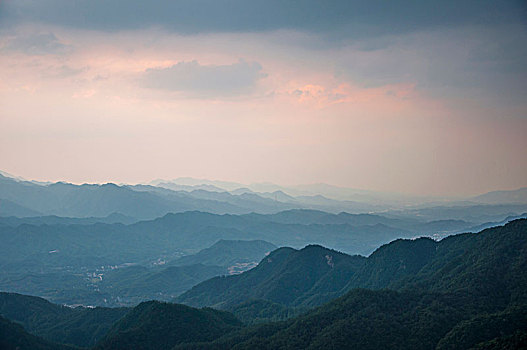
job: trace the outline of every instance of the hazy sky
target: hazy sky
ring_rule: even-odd
[[[137,182],[185,176],[247,182],[269,181],[285,185],[322,182],[349,187],[414,194],[461,195],[527,186],[527,7],[525,1],[431,1],[199,0],[172,1],[114,0],[0,0],[0,169],[30,179],[79,182]]]

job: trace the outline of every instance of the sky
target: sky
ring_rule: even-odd
[[[188,0],[180,1],[158,0],[0,0],[0,169],[25,178],[46,181],[140,183],[159,178],[195,177],[248,183],[271,182],[284,185],[322,183],[353,188],[418,195],[462,196],[527,186],[527,4],[523,1],[442,1]]]

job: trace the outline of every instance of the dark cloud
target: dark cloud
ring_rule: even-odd
[[[142,79],[142,83],[143,87],[182,92],[186,94],[197,97],[219,97],[230,96],[250,93],[254,87],[258,80],[266,76],[262,71],[261,64],[254,62],[246,62],[242,60],[230,65],[200,65],[197,61],[187,62],[180,62],[168,68],[158,68],[146,70]]]
[[[521,25],[502,25],[486,29],[469,27],[456,30],[445,30],[399,37],[386,46],[373,50],[363,50],[360,43],[346,55],[340,59],[336,66],[336,77],[352,81],[365,87],[372,87],[403,83],[413,83],[418,90],[427,92],[435,96],[450,97],[473,97],[491,104],[499,100],[503,102],[523,103],[527,90],[527,45],[527,30]]]
[[[427,1],[405,0],[394,1],[376,0],[306,0],[302,1],[272,0],[150,0],[22,0],[18,1],[4,1],[0,10],[0,23],[40,22],[91,29],[108,30],[137,29],[152,26],[159,26],[181,33],[260,31],[283,29],[290,29],[321,33],[330,33],[332,38],[371,36],[389,33],[399,33],[440,26],[452,26],[460,24],[490,24],[500,22],[525,21],[526,7],[523,0],[509,0],[505,1],[491,0],[441,0]]]
[[[0,50],[5,52],[7,51],[11,51],[21,52],[30,55],[62,54],[69,53],[72,49],[72,47],[63,43],[52,33],[33,33],[31,34],[19,34],[8,38],[6,44],[1,47]]]

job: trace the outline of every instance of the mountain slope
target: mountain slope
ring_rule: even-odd
[[[413,349],[418,350],[435,349],[440,343],[442,349],[468,349],[453,342],[461,335],[466,345],[478,345],[489,340],[498,340],[496,336],[516,336],[517,332],[524,332],[523,326],[527,321],[525,308],[515,311],[507,311],[488,317],[472,303],[471,295],[412,292],[399,292],[387,290],[377,291],[354,289],[340,298],[311,311],[304,315],[279,323],[270,323],[246,328],[232,333],[208,343],[197,343],[178,346],[173,349],[339,349]],[[480,332],[486,329],[491,329],[490,333]]]
[[[352,279],[380,288],[395,287],[400,291],[352,289],[339,298],[310,311],[304,315],[278,323],[271,323],[245,328],[208,343],[196,343],[179,346],[174,349],[319,349],[323,348],[338,349],[342,348],[373,349],[523,349],[527,343],[527,286],[525,273],[527,266],[527,220],[516,220],[504,226],[486,230],[476,234],[464,234],[450,237],[437,243],[429,240],[397,241],[381,248],[366,261]],[[415,255],[414,249],[420,250],[419,255]]]
[[[0,315],[10,320],[21,324],[30,333],[53,342],[70,344],[78,346],[92,346],[105,335],[115,321],[122,317],[129,310],[122,308],[78,308],[74,309],[59,305],[53,304],[41,298],[13,293],[6,293],[0,292]]]
[[[232,314],[211,309],[195,309],[184,305],[163,303],[153,301],[142,303],[133,309],[124,317],[113,326],[106,336],[95,349],[149,349],[156,350],[171,349],[174,345],[191,342],[212,340],[240,328],[242,324]]]
[[[487,314],[479,315],[468,320],[459,323],[444,336],[439,342],[437,346],[437,350],[455,349],[467,349],[485,347],[489,346],[493,343],[503,342],[505,339],[514,337],[522,334],[524,338],[523,347],[518,346],[512,347],[519,349],[527,346],[527,306],[524,305],[520,306],[514,306],[503,311],[491,314]]]
[[[59,344],[50,342],[30,334],[25,331],[23,327],[0,316],[0,349],[5,350],[71,350],[75,348]]]
[[[397,240],[378,249],[368,258],[350,256],[315,246],[309,246],[299,251],[283,248],[274,251],[255,268],[238,276],[218,277],[199,284],[176,299],[180,302],[196,306],[212,306],[225,308],[254,299],[262,299],[288,306],[314,306],[319,305],[354,288],[413,290],[444,292],[476,291],[480,303],[505,305],[513,301],[524,302],[527,277],[523,272],[527,267],[527,220],[516,220],[504,226],[485,230],[479,233],[471,233],[452,236],[437,242],[427,238],[412,240]]]
[[[527,276],[525,272],[527,268],[527,219],[519,219],[502,226],[484,230],[476,234],[464,234],[449,237],[439,242],[433,259],[413,276],[392,284],[395,288],[416,288],[437,291],[466,292],[471,291],[477,291],[484,304],[507,304],[511,302],[520,303],[527,303],[527,296],[524,289],[527,284]]]
[[[308,246],[298,251],[291,248],[281,248],[274,251],[261,261],[259,265],[253,269],[239,275],[213,278],[196,286],[176,299],[180,302],[195,306],[208,306],[225,307],[232,306],[250,299],[263,299],[291,306],[300,304],[314,294],[331,293],[340,290],[349,278],[363,263],[364,258],[356,256],[351,256],[319,246]]]
[[[245,317],[265,319],[280,313],[285,317],[294,316],[295,312],[282,305],[298,305],[303,296],[314,290],[318,292],[337,282],[341,283],[342,296],[296,317],[280,322],[244,327],[231,314],[210,309],[196,309],[182,305],[153,302],[142,303],[114,325],[105,338],[98,344],[100,349],[232,349],[318,349],[322,348],[399,349],[438,349],[479,348],[484,349],[521,348],[527,341],[527,286],[525,272],[527,268],[527,219],[513,221],[505,226],[485,230],[476,234],[470,233],[453,236],[436,243],[430,239],[398,240],[380,248],[368,258],[353,257],[318,246],[309,246],[301,250],[279,248],[266,257],[256,268],[239,275],[208,280],[193,289],[204,293],[203,285],[214,288],[214,293],[194,294],[206,302],[231,307]],[[384,290],[354,289],[353,281]],[[352,265],[355,272],[350,276],[341,278],[340,273],[350,270]],[[233,305],[244,296],[252,298],[243,304]],[[221,295],[220,302],[213,299]],[[382,288],[397,288],[397,291]]]

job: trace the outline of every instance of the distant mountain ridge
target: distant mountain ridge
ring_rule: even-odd
[[[415,209],[441,205],[452,206],[461,205],[496,204],[523,205],[521,212],[527,211],[526,188],[515,191],[498,191],[467,199],[463,201],[451,199],[439,199],[385,194],[369,191],[349,189],[323,184],[305,186],[285,187],[269,184],[254,184],[247,188],[240,184],[200,180],[188,180],[176,182],[153,181],[154,185],[142,185],[90,184],[76,185],[62,182],[52,183],[41,183],[0,175],[0,216],[39,216],[54,215],[66,217],[104,217],[116,212],[131,217],[143,220],[156,218],[172,212],[182,212],[196,210],[222,214],[247,214],[253,212],[265,214],[274,213],[290,209],[313,209],[336,213],[344,211],[354,213],[396,211],[405,208]]]
[[[244,193],[236,195],[230,193],[198,189],[190,191],[175,191],[166,188],[143,185],[126,185],[120,186],[110,183],[101,185],[91,184],[75,185],[61,182],[49,184],[37,184],[33,182],[20,181],[0,175],[0,216],[37,216],[54,215],[66,217],[104,217],[116,212],[139,219],[151,219],[162,216],[168,213],[197,210],[221,214],[227,213],[236,214],[245,214],[253,212],[266,213],[272,213],[295,208],[315,208],[333,211],[352,210],[362,211],[371,209],[371,206],[352,202],[341,202],[333,200],[326,200],[322,202],[298,200],[286,202],[252,193]]]
[[[200,263],[206,265],[222,266],[228,269],[233,269],[237,267],[242,270],[245,270],[242,265],[245,264],[257,264],[264,256],[277,248],[274,244],[261,240],[253,240],[249,241],[241,240],[227,240],[221,239],[210,247],[204,249],[193,255],[187,255],[172,261],[168,262],[168,265],[177,266],[187,265]],[[233,270],[232,273],[238,272]]]
[[[105,217],[87,217],[83,218],[71,217],[62,217],[53,215],[45,216],[30,216],[18,217],[16,216],[0,217],[0,225],[3,225],[15,227],[25,224],[34,225],[90,225],[98,223],[112,224],[116,223],[127,224],[132,224],[137,222],[140,220],[118,213],[113,213]]]
[[[527,203],[527,187],[524,187],[516,190],[502,191],[495,191],[489,192],[472,198],[474,201],[488,204],[509,203],[517,203],[515,204],[523,203]]]

